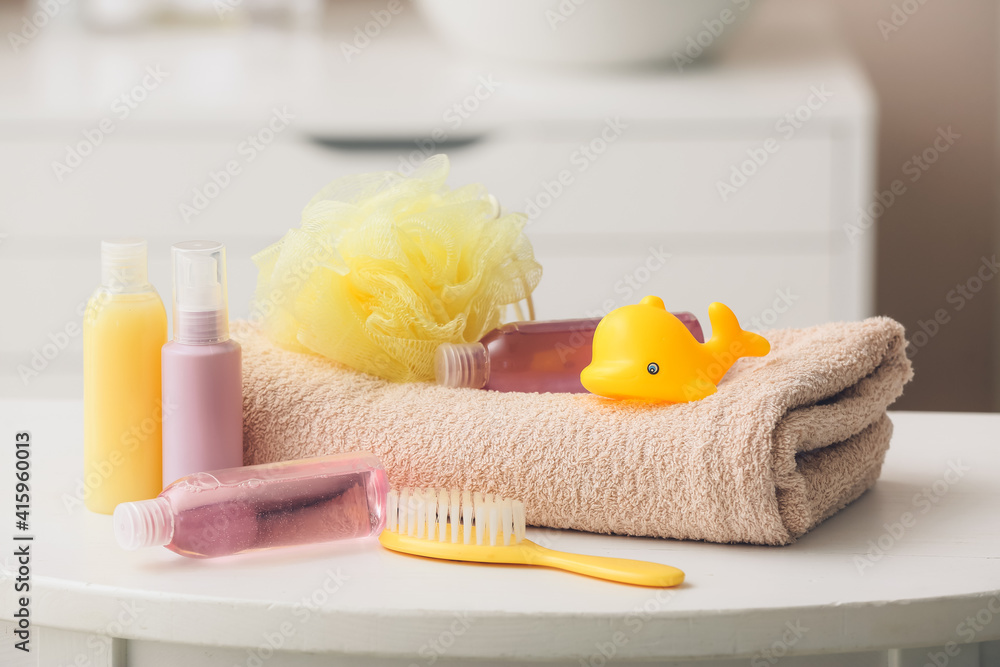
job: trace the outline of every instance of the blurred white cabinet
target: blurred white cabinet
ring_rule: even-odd
[[[447,152],[452,159],[452,186],[482,181],[507,209],[529,213],[528,231],[545,274],[535,296],[538,317],[559,318],[601,314],[650,294],[660,294],[673,310],[691,310],[705,320],[709,301],[726,301],[751,328],[799,326],[872,314],[872,233],[850,240],[846,231],[871,196],[874,112],[868,85],[848,58],[823,33],[806,40],[804,27],[776,25],[761,11],[713,62],[686,72],[579,73],[506,70],[497,64],[460,61],[411,26],[376,41],[357,62],[345,63],[333,38],[291,34],[175,32],[106,38],[80,33],[42,36],[17,58],[0,54],[0,69],[14,73],[0,97],[0,280],[19,287],[4,292],[4,312],[17,315],[17,325],[0,329],[0,395],[77,394],[81,340],[71,334],[40,375],[23,382],[16,371],[81,316],[82,304],[98,281],[98,240],[113,235],[142,235],[151,241],[151,279],[169,301],[169,244],[204,236],[229,245],[231,314],[246,316],[257,273],[250,256],[298,224],[301,207],[328,181],[350,173],[400,168],[422,153]],[[171,74],[69,174],[59,179],[52,167],[109,113],[109,104],[153,62]],[[266,125],[275,108],[287,108],[294,119],[250,161],[239,146]],[[181,209],[233,160],[241,167],[197,215],[184,217]],[[474,94],[483,78],[499,83],[461,117],[448,111]]]

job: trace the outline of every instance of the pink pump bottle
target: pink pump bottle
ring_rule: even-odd
[[[123,548],[131,550],[151,546],[165,546],[176,553],[193,558],[207,558],[280,547],[336,541],[377,535],[384,528],[389,481],[384,468],[375,455],[364,451],[343,454],[198,473],[178,479],[154,499],[118,504],[113,519],[116,539]]]
[[[435,371],[437,383],[445,386],[478,388],[500,391],[529,392],[586,393],[580,379],[580,372],[591,363],[593,336],[601,318],[508,323],[486,334],[479,342],[464,344],[441,344],[435,352]],[[699,342],[704,342],[704,334],[696,317],[692,313],[682,312],[673,314],[681,320]]]
[[[193,241],[172,245],[173,273],[173,340],[162,347],[163,461],[163,486],[191,473],[242,466],[242,370],[240,345],[229,337],[226,277],[226,254],[223,244],[210,241]]]

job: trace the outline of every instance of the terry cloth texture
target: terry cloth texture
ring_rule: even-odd
[[[763,333],[773,346],[768,356],[740,360],[723,380],[717,393],[699,402],[671,405],[613,401],[586,394],[507,393],[442,387],[426,383],[395,384],[341,367],[323,358],[279,349],[248,322],[233,323],[233,336],[243,345],[244,460],[247,465],[367,449],[382,458],[393,486],[444,487],[495,493],[524,500],[529,524],[602,533],[772,545],[789,544],[871,488],[879,475],[893,427],[885,412],[912,376],[902,326],[886,317]]]

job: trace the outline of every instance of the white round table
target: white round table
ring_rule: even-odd
[[[547,569],[446,563],[387,552],[374,540],[290,549],[211,560],[190,560],[160,548],[125,553],[115,544],[110,517],[89,513],[75,495],[82,468],[82,404],[78,401],[0,402],[0,430],[11,443],[15,431],[32,431],[31,647],[38,665],[162,666],[240,665],[251,666],[508,664],[513,661],[571,665],[711,659],[698,665],[934,665],[1000,665],[1000,415],[894,413],[896,431],[881,479],[873,490],[792,546],[774,548],[604,536],[529,528],[529,539],[566,551],[661,561],[685,570],[688,582],[675,590],[653,590],[615,584]],[[0,649],[0,665],[16,665],[25,655],[11,648],[10,622],[16,601],[13,585],[13,444],[7,443],[0,497],[8,523],[0,600],[6,642]]]

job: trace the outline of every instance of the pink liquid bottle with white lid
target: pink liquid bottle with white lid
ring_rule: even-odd
[[[163,346],[161,356],[163,416],[162,431],[163,486],[191,473],[241,466],[243,461],[242,402],[242,358],[240,345],[229,337],[225,246],[214,241],[191,241],[176,244],[171,248],[173,263],[173,340]]]
[[[516,322],[503,325],[486,334],[479,342],[463,344],[442,344],[436,349],[435,370],[437,383],[445,386],[477,388],[511,392],[587,393],[580,380],[581,371],[591,363],[594,332],[602,318],[588,318],[571,320]],[[698,319],[689,312],[673,313],[691,332],[698,342],[704,342],[704,335]]]
[[[130,550],[152,546],[164,546],[181,555],[197,558],[208,558],[281,547],[329,542],[373,536],[382,532],[386,519],[386,500],[389,489],[388,477],[379,459],[368,451],[196,473],[175,481],[154,499],[118,504],[113,519],[116,538],[122,547]]]

